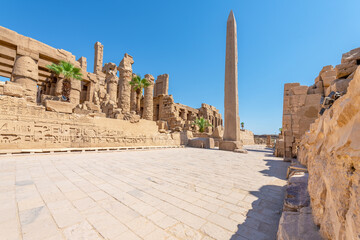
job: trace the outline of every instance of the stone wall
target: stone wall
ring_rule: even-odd
[[[326,110],[323,115],[314,122],[310,127],[309,132],[305,133],[301,140],[298,158],[301,163],[307,166],[309,173],[309,190],[315,223],[320,227],[320,232],[325,239],[358,239],[360,235],[360,121],[360,68],[357,69],[353,79],[350,83],[346,94],[335,101],[331,108]],[[338,74],[345,72],[340,67],[336,67]],[[351,71],[347,70],[346,75],[353,71],[355,67],[351,67]],[[342,66],[349,63],[342,59]],[[350,55],[348,52],[345,57]],[[354,55],[354,51],[350,51]]]
[[[45,107],[28,103],[24,98],[5,96],[0,96],[0,149],[18,149],[41,148],[64,148],[79,147],[142,146],[173,145],[180,145],[180,137],[179,133],[167,134],[169,133],[159,133],[157,125],[154,121],[140,120],[136,122],[107,118],[95,115],[74,114],[69,114],[50,111],[46,111]]]
[[[301,136],[307,131],[309,130],[310,125],[319,117],[319,113],[322,108],[321,100],[330,95],[331,92],[338,92],[342,95],[346,93],[348,86],[354,75],[355,68],[360,64],[360,48],[358,48],[346,53],[342,55],[341,64],[334,67],[330,65],[324,66],[315,79],[314,83],[311,87],[306,86],[302,86],[298,83],[293,83],[285,84],[284,89],[283,119],[282,126],[282,135],[283,143],[279,141],[278,152],[283,152],[286,160],[297,156],[297,152]]]
[[[243,145],[251,145],[255,144],[254,137],[254,135],[252,131],[248,130],[242,130],[241,128],[240,133],[240,139]]]

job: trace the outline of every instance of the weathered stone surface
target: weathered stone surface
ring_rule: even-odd
[[[167,74],[161,74],[163,75],[159,75],[157,78],[154,89],[154,97],[156,97],[160,95],[168,95],[169,81],[169,75]]]
[[[133,115],[127,121],[116,119],[106,118],[100,114],[96,113],[92,113],[93,117],[86,115],[71,114],[74,107],[71,103],[47,100],[45,102],[45,106],[51,111],[46,111],[44,107],[40,106],[27,104],[24,99],[5,96],[0,96],[0,125],[4,125],[0,132],[0,149],[56,148],[83,147],[136,146],[180,145],[180,139],[175,141],[169,134],[162,134],[158,133],[158,127],[154,121],[142,120]],[[28,139],[34,139],[34,141],[28,141]],[[30,122],[26,119],[32,119]]]
[[[336,92],[340,92],[341,94],[345,94],[347,91],[347,87],[348,89],[349,84],[352,79],[336,79],[336,80],[332,82],[331,86],[329,88],[329,93],[333,91]]]
[[[24,91],[23,87],[19,84],[11,82],[6,82],[3,87],[3,94],[8,96],[19,97],[23,97],[24,95]]]
[[[289,185],[286,187],[284,205],[284,209],[287,211],[296,211],[304,207],[309,207],[310,203],[310,198],[307,189],[308,184],[307,181],[308,177],[307,174],[301,177],[300,177],[296,175],[291,177],[289,180]]]
[[[118,104],[119,108],[121,108],[124,114],[126,113],[130,113],[130,105],[131,85],[128,83],[131,81],[132,77],[132,64],[134,63],[133,58],[133,57],[125,53],[124,57],[120,63],[118,67],[119,73],[120,71],[119,84],[119,97]]]
[[[100,42],[96,42],[94,46],[95,51],[94,66],[94,72],[95,74],[101,72],[103,67],[103,46]]]
[[[332,83],[336,78],[336,71],[333,69],[326,71],[322,73],[321,74],[320,76],[323,83],[323,86],[326,87],[330,86]]]
[[[143,119],[152,120],[153,120],[153,100],[154,82],[154,78],[152,75],[148,74],[146,76],[145,74],[145,79],[147,79],[149,86],[144,89],[144,102],[143,107],[144,105],[143,114]]]
[[[252,131],[244,129],[243,131],[241,128],[240,133],[240,140],[243,145],[253,145],[255,144],[254,135]]]
[[[307,86],[298,86],[291,88],[292,94],[295,95],[302,95],[307,94],[308,88]]]
[[[341,63],[351,62],[351,61],[360,59],[360,48],[355,48],[357,49],[354,49],[348,52],[343,54],[342,56]]]
[[[346,77],[355,71],[357,67],[357,61],[355,60],[354,60],[340,64],[335,67],[336,75],[336,77],[337,79]]]
[[[299,212],[283,212],[279,223],[279,227],[277,235],[277,240],[303,240],[307,239],[312,240],[322,240],[317,228],[313,221],[310,208],[304,208]]]
[[[110,100],[114,102],[115,103],[117,103],[118,97],[118,82],[119,80],[117,76],[117,67],[115,63],[106,63],[103,68],[102,70],[106,75],[105,80],[105,84],[107,84],[107,93],[109,94]]]
[[[213,138],[193,138],[188,140],[188,145],[189,147],[202,148],[206,148],[208,149],[213,148],[215,147],[214,140]]]
[[[326,110],[324,114],[311,125],[309,132],[305,133],[301,140],[299,154],[298,158],[301,163],[307,166],[309,173],[309,190],[315,223],[320,226],[320,231],[323,237],[327,239],[357,239],[360,234],[360,209],[359,205],[360,197],[359,187],[360,177],[360,127],[360,69],[358,68],[347,90],[347,94],[336,100],[330,109]]]
[[[224,141],[224,140],[219,142],[219,148],[220,150],[235,151],[236,149],[240,149],[242,148],[242,144],[240,142],[236,141]]]
[[[32,102],[36,102],[37,89],[38,71],[38,65],[35,61],[35,60],[28,56],[18,56],[16,60],[13,68],[12,77],[12,81],[13,81],[19,84],[23,87],[25,96],[26,96],[28,100]]]
[[[67,102],[58,101],[50,100],[45,100],[45,104],[46,110],[55,112],[64,113],[73,113],[73,110],[75,106],[74,104]]]

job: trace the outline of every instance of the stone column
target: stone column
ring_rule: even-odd
[[[132,112],[136,112],[137,109],[136,108],[137,105],[136,92],[133,88],[132,86],[131,86],[130,105],[130,111]],[[133,77],[137,75],[133,73],[132,76]]]
[[[102,72],[103,64],[103,46],[100,42],[96,42],[94,47],[95,51],[94,64],[94,73]]]
[[[107,85],[107,92],[111,98],[109,99],[115,103],[117,103],[118,84],[119,78],[118,80],[117,73],[117,67],[115,63],[108,63],[104,65],[103,72],[106,74],[105,81]]]
[[[28,56],[22,56],[18,55],[15,62],[13,69],[12,76],[12,81],[17,83],[21,85],[25,91],[25,97],[28,101],[32,102],[36,102],[37,95],[37,91],[38,69],[38,65],[36,61],[32,58]]]
[[[150,84],[149,86],[144,89],[144,102],[143,119],[149,120],[153,120],[153,98],[154,82],[154,78],[152,75],[148,74],[146,76],[145,74],[145,79],[147,79]]]
[[[134,62],[132,56],[125,54],[124,57],[120,63],[118,67],[120,74],[119,80],[120,84],[119,89],[119,99],[118,104],[119,108],[121,108],[123,114],[130,113],[130,105],[131,85],[128,83],[131,81],[132,77],[132,65]]]
[[[226,50],[225,78],[225,83],[224,112],[225,124],[223,140],[219,145],[219,149],[224,150],[229,150],[233,151],[242,149],[240,138],[240,121],[238,103],[238,71],[237,66],[238,62],[237,39],[236,23],[234,15],[232,11],[231,11],[228,18],[227,23]]]
[[[70,81],[71,85],[70,95],[69,97],[70,103],[76,104],[76,105],[80,103],[81,85],[81,80],[73,79]]]

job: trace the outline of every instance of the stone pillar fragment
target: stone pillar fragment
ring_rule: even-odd
[[[76,105],[80,103],[81,87],[81,80],[73,79],[72,78],[70,82],[71,84],[71,88],[69,98],[70,102]]]
[[[95,74],[102,71],[103,65],[103,46],[100,42],[96,42],[94,47],[95,51],[94,64],[94,72]]]
[[[136,96],[136,91],[132,88],[134,87],[131,87],[130,104],[130,110],[131,112],[135,112],[136,110],[137,101]],[[137,74],[132,74],[132,78],[133,77]]]
[[[130,113],[130,105],[131,85],[128,83],[131,81],[132,77],[132,64],[134,63],[133,58],[133,57],[125,53],[124,57],[120,63],[118,67],[119,73],[120,73],[119,82],[120,83],[119,90],[119,94],[118,107],[121,108],[123,113]]]
[[[12,81],[17,83],[21,85],[25,91],[25,96],[28,101],[32,102],[36,102],[37,92],[38,69],[38,65],[36,61],[32,58],[28,56],[17,56],[13,69],[12,76]]]
[[[226,50],[225,78],[225,85],[224,110],[225,116],[224,114],[225,121],[223,141],[219,143],[219,149],[226,150],[237,151],[241,151],[242,145],[240,139],[240,121],[238,103],[238,71],[237,66],[238,62],[237,39],[236,23],[234,15],[232,11],[231,11],[228,18],[227,23]]]
[[[156,97],[163,94],[166,95],[168,95],[169,81],[169,75],[167,74],[163,74],[158,76],[154,87],[154,96]]]
[[[149,120],[153,120],[153,100],[154,82],[154,78],[152,75],[148,74],[144,76],[150,84],[149,86],[144,89],[144,102],[143,119]]]
[[[87,59],[84,57],[82,57],[78,59],[77,62],[79,62],[80,66],[80,67],[82,70],[82,71],[84,75],[86,71],[87,73]]]
[[[109,99],[115,103],[117,103],[118,86],[118,82],[119,80],[117,76],[117,67],[115,63],[108,63],[104,65],[103,71],[106,75],[105,80],[106,85],[107,83],[107,92],[111,98]]]

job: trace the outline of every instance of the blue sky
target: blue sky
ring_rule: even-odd
[[[359,15],[360,1],[352,0],[335,1],[331,0],[275,0],[249,1],[231,0],[136,1],[75,1],[68,3],[53,1],[13,1],[1,2],[0,25],[43,42],[51,46],[72,52],[78,58],[84,55],[88,61],[88,71],[93,71],[94,51],[94,43],[99,40],[104,46],[104,63],[109,62],[119,63],[126,52],[132,55],[135,61],[133,71],[142,75],[149,73],[155,76],[165,73],[170,74],[169,93],[173,94],[175,101],[197,108],[204,102],[213,105],[223,113],[226,25],[226,21],[231,8],[237,21],[239,61],[239,109],[241,121],[245,121],[245,127],[257,134],[274,133],[282,126],[283,83],[296,82],[310,86],[322,67],[329,64],[335,65],[340,63],[341,54],[360,46]]]

